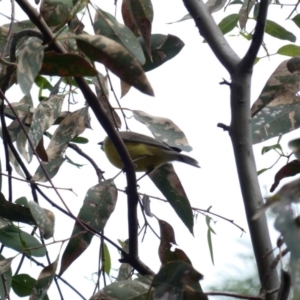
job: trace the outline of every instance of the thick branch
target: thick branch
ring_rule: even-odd
[[[266,23],[267,15],[268,10],[269,0],[261,0],[260,5],[260,7],[257,19],[255,30],[252,39],[251,44],[247,52],[241,62],[241,69],[247,71],[252,69],[257,55],[263,40],[264,32]]]
[[[247,218],[253,248],[256,259],[260,281],[263,285],[265,276],[269,273],[269,283],[265,286],[269,291],[279,287],[278,273],[273,269],[270,275],[269,270],[274,258],[274,254],[266,255],[272,248],[267,223],[266,216],[262,215],[259,219],[253,220],[254,215],[263,202],[258,180],[252,145],[251,127],[250,118],[250,99],[251,73],[245,72],[241,72],[238,67],[235,73],[231,74],[232,81],[231,90],[231,112],[232,118],[229,131],[233,146],[237,170]],[[275,299],[276,295],[272,294],[268,294],[266,299]]]
[[[137,210],[138,198],[136,180],[134,166],[129,156],[125,146],[106,114],[102,106],[95,95],[90,88],[84,78],[80,77],[76,77],[75,79],[87,102],[92,109],[99,122],[110,137],[120,156],[126,172],[127,182],[128,206],[129,234],[129,254],[132,259],[138,261],[138,248],[137,231],[138,226],[137,221]],[[41,32],[44,36],[46,42],[51,42],[55,50],[59,53],[66,53],[65,49],[59,42],[55,41],[53,34],[39,13],[29,4],[27,0],[15,0]],[[137,262],[135,266],[139,266]]]
[[[227,70],[230,74],[234,68],[240,60],[236,53],[232,50],[222,33],[220,29],[216,24],[210,13],[207,10],[202,0],[182,0],[190,14],[193,18],[199,30],[201,36],[203,36],[207,42],[218,59]]]

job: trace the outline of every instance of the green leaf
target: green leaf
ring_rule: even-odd
[[[157,168],[148,175],[173,208],[179,217],[193,235],[193,228],[194,224],[193,215],[190,203],[186,195],[182,185],[172,165],[168,163]]]
[[[277,50],[277,53],[281,55],[291,56],[292,57],[300,54],[300,47],[296,45],[292,44],[287,45],[283,46]]]
[[[106,37],[102,36],[91,36],[86,34],[83,34],[75,36],[77,44],[80,50],[84,52],[89,58],[95,61],[102,63],[112,72],[116,75],[122,80],[128,84],[133,86],[142,92],[149,95],[154,95],[152,88],[146,76],[142,67],[136,58],[122,46],[114,41]]]
[[[265,32],[274,37],[283,40],[288,40],[292,42],[295,42],[296,40],[296,36],[292,33],[288,31],[283,27],[273,21],[269,20],[267,20],[266,23]]]
[[[211,220],[212,219],[208,216],[206,216],[206,223],[208,227],[207,232],[207,238],[210,254],[212,262],[213,266],[214,264],[214,258],[212,242],[211,233],[212,233],[216,234],[215,233],[210,224]]]
[[[238,15],[240,14],[233,14],[226,16],[218,25],[220,29],[223,34],[224,35],[229,32],[233,30],[237,25],[240,16]]]
[[[151,37],[151,45],[150,45],[152,56],[152,61],[146,53],[146,47],[143,39],[141,36],[138,40],[141,45],[146,57],[146,63],[142,66],[145,72],[147,72],[156,68],[163,64],[177,55],[181,51],[185,44],[177,37],[172,35],[152,34]]]
[[[300,29],[300,14],[298,14],[293,18],[291,19]]]
[[[76,163],[72,160],[66,155],[65,156],[66,162],[67,162],[74,166],[78,168],[80,168],[84,166],[85,165]]]
[[[103,255],[104,260],[102,260],[102,263],[104,263],[104,272],[108,275],[110,274],[111,266],[111,259],[108,247],[107,247],[106,243],[103,243],[103,247],[101,247],[101,254],[102,252],[102,248],[104,251],[103,250],[104,254],[104,257]]]
[[[257,172],[257,176],[261,175],[261,174],[270,169],[271,168],[265,168],[263,169],[262,169],[258,171]]]
[[[31,255],[37,257],[41,257],[45,255],[46,254],[45,247],[38,242],[36,238],[13,225],[7,225],[9,226],[2,227],[0,230],[0,242],[5,246],[19,252],[25,252],[29,255]],[[28,251],[27,248],[31,248]]]
[[[146,113],[142,111],[136,110],[132,110],[134,118],[138,121],[145,125],[152,133],[155,138],[160,142],[165,143],[169,146],[178,148],[184,151],[191,152],[192,148],[189,144],[187,139],[184,133],[172,120],[165,118],[153,116]]]
[[[87,144],[89,141],[87,138],[78,136],[78,137],[73,138],[69,141],[71,142],[81,144]]]
[[[20,297],[24,297],[29,296],[36,283],[36,280],[28,275],[29,274],[17,274],[12,277],[12,287],[14,292]],[[48,296],[46,294],[43,299],[44,300],[49,300]]]
[[[263,147],[261,153],[263,155],[271,150],[276,150],[276,149],[280,150],[281,153],[283,153],[282,148],[280,144],[273,144],[275,145],[267,146]]]
[[[35,79],[35,83],[41,90],[48,89],[46,90],[50,91],[54,88],[53,87],[49,81],[44,77],[40,75],[37,75]]]
[[[167,23],[168,24],[172,24],[180,22],[187,20],[193,19],[192,18],[190,14],[186,14],[185,16],[178,20],[173,22]]]
[[[103,231],[106,224],[115,207],[117,199],[117,189],[112,179],[109,179],[89,189],[84,200],[83,206],[81,208],[77,218],[86,223],[97,231]],[[72,234],[73,238],[69,242],[62,257],[60,276],[88,247],[94,235],[90,232],[80,233],[84,230],[79,224],[75,223]]]

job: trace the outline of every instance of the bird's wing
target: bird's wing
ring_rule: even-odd
[[[174,151],[174,149],[166,144],[158,141],[151,137],[141,134],[133,132],[122,131],[120,132],[119,133],[120,137],[122,138],[124,142],[139,143],[141,143],[156,147],[166,150],[169,150]]]

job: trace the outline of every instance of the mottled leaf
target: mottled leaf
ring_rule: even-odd
[[[151,46],[151,34],[153,17],[154,13],[152,4],[151,0],[129,0],[129,7],[131,15],[131,17],[137,26],[145,42],[145,45],[147,53],[150,59],[152,57],[150,44]]]
[[[142,282],[142,279],[144,276],[141,277],[135,280],[125,280],[112,283],[112,284],[108,285],[101,290],[90,298],[89,300],[110,299],[133,299],[137,296],[142,296],[140,295],[145,294],[147,295],[149,290],[151,286],[151,281],[148,283]],[[145,300],[148,298],[144,298]]]
[[[124,23],[135,35],[136,36],[140,36],[140,34],[139,30],[137,26],[133,20],[131,16],[130,10],[129,3],[130,0],[122,0],[122,4],[121,9],[122,16]]]
[[[184,43],[178,37],[171,35],[153,34],[151,38],[151,45],[152,61],[146,54],[146,63],[142,66],[145,72],[152,70],[158,67],[174,57],[179,53],[184,46]],[[142,37],[138,39],[145,54],[146,52],[145,44]]]
[[[42,41],[36,38],[32,38],[27,44],[22,51],[18,58],[17,70],[17,74],[18,82],[22,91],[26,95],[28,95],[31,89],[33,83],[41,68],[43,59],[45,46],[42,45]]]
[[[117,199],[117,189],[112,179],[103,182],[89,189],[84,200],[83,206],[81,207],[78,218],[96,230],[102,232],[109,218],[115,207]],[[61,266],[60,275],[87,249],[94,235],[90,232],[80,233],[85,230],[77,223],[73,227],[72,237],[67,246],[63,254]]]
[[[274,180],[274,182],[270,189],[270,192],[273,192],[279,184],[281,180],[287,177],[289,177],[294,176],[300,173],[300,161],[298,160],[294,160],[288,163],[279,170],[276,174]]]
[[[58,127],[55,131],[52,137],[49,145],[46,151],[49,159],[49,161],[56,158],[61,157],[67,147],[68,144],[71,139],[83,133],[86,128],[91,128],[90,123],[90,117],[88,111],[88,107],[84,107],[69,114],[62,120]]]
[[[205,4],[205,5],[210,13],[213,13],[218,11],[221,10],[224,6],[226,4],[227,0],[208,0]]]
[[[94,79],[93,82],[96,90],[96,94],[99,101],[102,105],[104,109],[112,124],[117,128],[121,128],[122,123],[120,118],[111,105],[109,101],[109,95],[107,83],[107,77],[102,77],[101,79],[98,75],[99,83],[97,79]],[[100,86],[99,84],[100,81]]]
[[[292,42],[295,42],[296,40],[296,36],[292,33],[286,30],[286,29],[275,22],[270,20],[267,20],[266,23],[265,32],[270,35],[276,38],[283,40],[288,40]]]
[[[218,25],[221,31],[224,35],[229,32],[233,30],[237,25],[239,18],[239,14],[231,14],[222,19],[220,23]]]
[[[173,208],[179,217],[193,235],[193,228],[194,224],[193,215],[192,211],[191,206],[180,181],[172,165],[168,163],[163,165],[156,169],[148,175]]]
[[[158,251],[160,260],[162,265],[164,265],[171,261],[178,260],[184,261],[191,264],[190,260],[183,250],[176,248],[173,252],[171,249],[173,245],[176,245],[175,236],[174,230],[170,224],[165,221],[161,220],[157,218],[158,222],[159,222],[160,232],[160,242],[159,249]]]
[[[290,149],[291,149],[298,160],[300,160],[300,139],[297,139],[290,141],[289,144]]]
[[[32,119],[32,123],[28,135],[32,142],[33,147],[36,148],[41,140],[45,131],[51,127],[54,123],[58,117],[61,111],[62,106],[65,95],[54,95],[43,101],[40,102],[34,113]],[[29,163],[32,159],[33,152],[31,146],[29,145]]]
[[[255,3],[255,1],[253,0],[244,0],[243,4],[239,12],[239,24],[241,29],[244,29],[248,20],[249,13],[250,13]]]
[[[126,263],[122,263],[120,266],[116,280],[116,281],[131,280],[132,280],[133,270],[130,264]],[[128,239],[123,242],[123,241],[118,240],[123,250],[128,253],[129,251],[129,241]],[[122,252],[121,254],[121,258],[123,258]]]
[[[297,55],[300,55],[300,47],[296,45],[292,44],[287,45],[283,46],[277,50],[277,53],[281,55],[284,55],[293,57]]]
[[[118,22],[115,17],[108,13],[98,8],[96,12],[95,19],[93,24],[95,33],[99,35],[105,36],[115,41],[120,44],[135,56],[139,62],[143,65],[145,62],[145,56],[140,44],[135,36],[131,30],[126,26]]]
[[[296,73],[295,75],[299,76],[300,64],[300,56],[297,56],[290,58],[286,65],[289,72],[292,73]]]
[[[299,83],[300,77],[296,74],[292,74],[288,71],[287,66],[288,59],[287,61],[282,62],[269,78],[258,99],[256,100],[251,109],[252,118],[251,122],[252,126],[252,138],[254,144],[271,138],[277,136],[279,136],[298,128],[300,120],[299,110],[300,100],[297,94],[299,87]]]
[[[21,230],[17,227],[13,225],[7,225],[9,226],[1,227],[0,230],[0,242],[5,246],[19,252],[24,252],[28,254],[33,256],[40,257],[44,256],[46,252],[45,247],[38,242],[36,238],[29,234]],[[30,248],[30,250],[26,249]]]
[[[11,105],[19,118],[21,119],[25,119],[25,117],[27,117],[26,122],[26,124],[31,124],[31,117],[35,110],[34,110],[33,106],[33,102],[30,95],[25,95],[19,102],[15,102],[11,103]],[[15,114],[12,109],[8,106],[6,106],[5,109],[5,114],[9,115],[14,118],[15,118]]]
[[[151,211],[150,204],[151,200],[150,202],[150,197],[148,195],[144,194],[142,198],[143,209],[144,209],[146,215],[150,217],[153,217],[153,215]]]
[[[36,223],[40,230],[41,234],[42,235],[44,239],[48,239],[53,236],[54,230],[55,220],[55,216],[52,211],[43,208],[39,206],[39,204],[33,201],[29,201],[29,203],[28,204],[32,215]]]
[[[5,278],[5,281],[3,280],[0,281],[0,299],[5,299],[6,293],[7,292],[9,292],[11,287],[12,281],[12,272],[10,267],[11,261],[12,261],[14,257],[6,259],[3,255],[0,254],[0,264],[2,278]],[[5,283],[5,287],[4,285]]]
[[[203,277],[200,273],[193,268],[191,264],[181,261],[172,261],[163,266],[155,276],[151,285],[155,288],[154,292],[153,299],[170,299],[171,294],[173,299],[183,299],[183,294],[185,289],[189,289],[193,291],[192,286],[200,281]],[[194,292],[198,292],[195,289]]]
[[[34,28],[34,24],[29,20],[24,20],[26,21],[14,22],[13,25],[11,34],[11,38],[12,37],[18,32],[22,30]],[[6,43],[8,35],[10,31],[11,23],[7,23],[9,24],[5,24],[0,27],[0,51],[2,54],[4,46]],[[7,46],[6,51],[4,55],[4,57],[8,55],[8,52],[10,48],[10,44],[11,40],[10,40]]]
[[[165,143],[170,146],[178,148],[184,151],[191,152],[192,148],[189,144],[187,138],[183,132],[174,122],[169,119],[160,117],[152,116],[142,111],[133,110],[133,115],[136,120],[146,125],[151,132],[154,136],[156,140]]]
[[[289,60],[285,60],[278,66],[269,78],[261,93],[259,97],[251,107],[251,113],[252,117],[256,115],[261,109],[268,105],[271,101],[273,102],[284,103],[291,99],[299,90],[299,83],[300,79],[296,75],[292,75],[287,68],[287,64]]]
[[[69,53],[65,54],[57,53],[52,51],[50,52],[46,52],[44,56],[40,72],[40,74],[52,76],[65,76],[63,77],[71,76],[75,77],[84,76],[96,76],[98,73],[96,69],[85,59],[79,55]]]
[[[82,34],[74,37],[76,37],[77,44],[81,51],[82,51],[91,59],[102,63],[116,75],[122,80],[133,86],[142,92],[150,95],[154,95],[152,88],[140,64],[137,59],[122,46],[114,41],[110,39],[103,36],[91,36],[86,34]]]
[[[32,290],[30,295],[29,300],[42,300],[47,293],[48,290],[52,282],[55,275],[56,270],[59,256],[53,263],[52,263],[44,268],[39,275],[38,280],[37,280],[35,285]]]
[[[43,165],[43,169],[40,165],[37,169],[33,177],[32,176],[32,181],[46,182],[49,180],[48,177],[51,179],[56,175],[59,169],[65,160],[61,155],[60,157],[50,158],[52,159],[47,162],[42,161],[41,164]],[[45,174],[44,169],[46,170],[47,175]]]
[[[43,0],[40,7],[40,12],[43,18],[46,22],[49,27],[63,26],[65,24],[70,20],[69,13],[70,13],[72,8],[73,8],[73,1],[71,0],[63,0],[65,1],[57,0]]]

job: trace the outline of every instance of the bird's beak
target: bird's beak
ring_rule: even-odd
[[[101,150],[104,151],[103,145],[104,147],[103,143],[104,144],[103,140],[102,142],[99,142],[98,145],[101,145]]]

